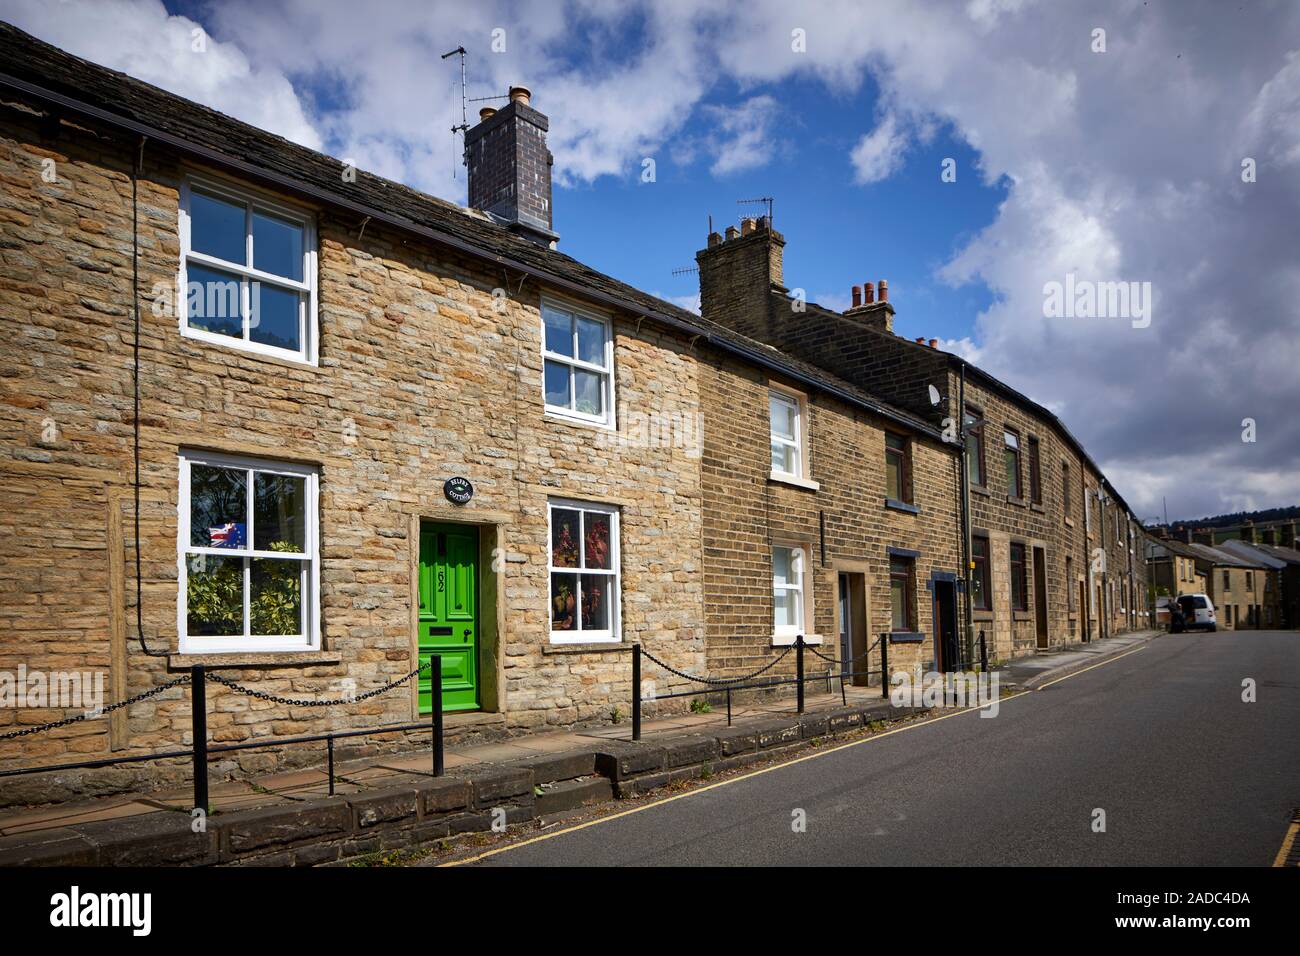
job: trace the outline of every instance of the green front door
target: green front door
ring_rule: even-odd
[[[434,653],[441,658],[443,690],[442,698],[444,711],[473,710],[479,708],[477,647],[478,629],[477,609],[478,589],[478,533],[476,528],[461,525],[422,524],[420,536],[419,594],[419,663],[424,664]],[[432,674],[426,671],[419,676],[420,713],[431,713]]]

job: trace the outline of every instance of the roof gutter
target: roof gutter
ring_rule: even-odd
[[[332,206],[341,207],[354,213],[512,269],[584,298],[648,317],[659,323],[697,338],[701,337],[717,348],[794,379],[803,384],[834,396],[850,404],[937,439],[943,439],[939,429],[923,425],[786,365],[756,350],[716,337],[708,331],[683,320],[602,291],[596,290],[511,258],[492,253],[453,235],[355,201],[332,192],[236,158],[203,145],[61,94],[5,73],[0,73],[0,84],[108,124],[168,145],[210,163]]]

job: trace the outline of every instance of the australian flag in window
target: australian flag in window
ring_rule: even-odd
[[[241,548],[245,546],[245,525],[241,522],[232,522],[209,528],[211,547],[218,548]]]

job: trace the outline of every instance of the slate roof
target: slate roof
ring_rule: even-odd
[[[1267,566],[1257,561],[1219,548],[1197,543],[1182,545],[1187,549],[1198,559],[1209,562],[1215,566],[1246,568],[1263,568]]]
[[[1254,544],[1238,539],[1232,539],[1221,543],[1216,547],[1247,557],[1256,558],[1272,567],[1280,568],[1290,564],[1300,564],[1300,551],[1279,546],[1264,544]]]
[[[742,335],[595,270],[565,254],[525,240],[482,214],[360,170],[352,183],[342,181],[343,162],[121,73],[72,55],[0,21],[0,84],[26,93],[61,108],[86,115],[167,144],[196,157],[332,207],[353,211],[360,222],[365,216],[533,276],[554,287],[645,317],[691,336],[699,336],[727,352],[793,378],[919,432],[938,438],[939,428],[918,415],[899,408],[814,365]]]

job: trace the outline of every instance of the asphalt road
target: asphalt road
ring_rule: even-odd
[[[1240,632],[1159,636],[1141,649],[1039,691],[1004,700],[997,718],[962,713],[703,790],[631,814],[497,853],[472,865],[1270,865],[1282,843],[1293,809],[1300,806],[1300,632]],[[1242,702],[1242,680],[1256,680],[1257,702]],[[794,810],[806,812],[806,833],[792,832]],[[1096,808],[1106,811],[1104,834],[1091,829]]]

